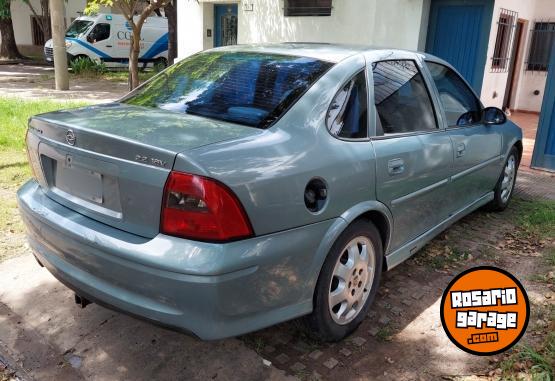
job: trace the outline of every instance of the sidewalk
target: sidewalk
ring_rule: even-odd
[[[55,90],[54,73],[54,68],[50,66],[30,65],[25,65],[15,64],[13,65],[0,65],[0,92],[1,96],[17,97],[25,99],[34,99],[47,98],[54,100],[66,101],[68,100],[81,101],[93,103],[102,103],[112,101],[121,97],[128,92],[128,87],[126,83],[121,82],[117,82],[96,78],[92,79],[80,78],[70,80],[70,91],[59,91]]]

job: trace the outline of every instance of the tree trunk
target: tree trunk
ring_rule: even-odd
[[[133,28],[133,32],[130,50],[129,61],[129,90],[131,91],[139,85],[139,73],[138,60],[140,53],[140,30],[137,28]]]
[[[44,37],[44,41],[50,40],[52,36],[50,24],[51,23],[50,16],[49,4],[49,0],[41,0],[42,18],[41,16],[40,22],[42,26],[42,30]],[[65,26],[64,24],[64,28],[65,30]]]
[[[177,57],[177,0],[168,2],[164,9],[165,16],[167,17],[168,23],[168,65],[172,65]]]
[[[13,27],[11,16],[6,18],[0,18],[0,58],[5,59],[19,59],[23,58],[18,49],[16,44]]]

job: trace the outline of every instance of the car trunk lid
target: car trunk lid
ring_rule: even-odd
[[[125,105],[115,103],[39,115],[30,119],[27,143],[30,161],[37,179],[48,196],[58,202],[82,214],[111,226],[145,237],[154,237],[159,231],[160,210],[165,182],[178,153],[222,141],[261,132],[254,128],[156,109]]]

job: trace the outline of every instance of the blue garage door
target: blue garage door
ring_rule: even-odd
[[[451,63],[465,78],[472,86],[476,92],[480,95],[487,56],[487,48],[493,11],[493,0],[432,0],[430,11],[430,20],[428,28],[426,51]]]
[[[552,50],[547,79],[538,129],[533,153],[532,162],[533,167],[543,168],[555,171],[555,45]]]

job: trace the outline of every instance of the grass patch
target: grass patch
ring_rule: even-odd
[[[25,100],[17,98],[0,97],[0,151],[4,156],[4,151],[8,149],[17,150],[23,150],[25,146],[24,140],[29,117],[38,114],[68,108],[72,108],[82,106],[86,104],[82,102],[61,102],[48,100],[44,99],[40,100]]]
[[[108,71],[99,76],[103,79],[114,82],[123,82],[128,83],[128,71],[122,71]],[[149,70],[147,71],[139,71],[139,79],[141,83],[146,81],[158,74],[159,70]]]
[[[393,331],[389,325],[385,325],[385,326],[380,328],[376,334],[376,339],[380,342],[386,342],[391,341],[392,335],[393,335]]]
[[[555,201],[539,200],[531,201],[519,199],[515,199],[514,202],[517,210],[516,221],[518,226],[530,233],[535,234],[542,238],[555,238]],[[553,264],[555,264],[555,257],[553,260]]]
[[[25,252],[24,227],[18,212],[15,194],[17,188],[31,177],[31,173],[26,154],[24,141],[29,117],[41,113],[67,108],[79,107],[86,104],[79,102],[59,102],[47,100],[28,100],[0,97],[0,261],[21,254]]]

